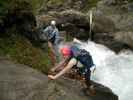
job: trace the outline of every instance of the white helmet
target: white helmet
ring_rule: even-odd
[[[51,22],[52,23],[50,24],[55,26],[56,25],[56,21],[52,20]]]

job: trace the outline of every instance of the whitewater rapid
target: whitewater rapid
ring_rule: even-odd
[[[96,63],[97,68],[94,74],[92,74],[92,80],[93,80],[102,84],[112,89],[113,92],[119,96],[119,100],[133,100],[133,52],[131,51],[124,51],[118,54],[116,54],[112,51],[106,47],[102,45],[94,43],[95,42],[88,41],[88,43],[81,43],[81,48],[83,48],[90,52],[91,56],[92,55],[95,65]]]

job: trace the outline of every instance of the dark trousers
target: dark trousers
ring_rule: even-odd
[[[85,73],[84,78],[85,76],[85,82],[88,88],[89,86],[90,88],[91,83],[90,82],[91,71],[89,70]]]
[[[49,40],[53,45],[55,42],[55,35],[50,39]]]

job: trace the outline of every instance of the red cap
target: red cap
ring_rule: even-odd
[[[72,54],[71,49],[68,47],[63,47],[62,49],[61,47],[61,52],[63,55],[64,56],[71,56]]]

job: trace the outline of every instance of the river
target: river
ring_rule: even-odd
[[[119,96],[119,100],[133,100],[133,52],[129,50],[127,50],[123,51],[118,54],[117,54],[106,47],[100,44],[97,44],[93,42],[89,41],[87,42],[89,43],[81,43],[81,48],[83,48],[90,52],[97,67],[95,72],[96,73],[92,74],[92,80],[93,80],[102,84],[112,89],[113,92]]]

